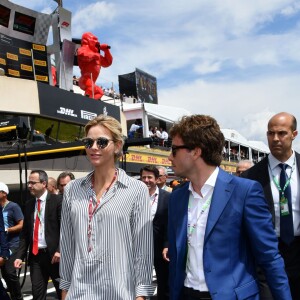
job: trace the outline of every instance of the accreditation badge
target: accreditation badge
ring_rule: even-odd
[[[281,195],[280,202],[280,206],[281,216],[284,216],[289,215],[288,199],[286,197],[282,196]]]

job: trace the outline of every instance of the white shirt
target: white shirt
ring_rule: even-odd
[[[141,127],[140,125],[132,124],[129,131],[132,132],[134,132]]]
[[[206,201],[210,201],[212,196],[219,171],[219,167],[218,166],[207,180],[201,189],[202,198],[198,193],[195,192],[191,183],[189,185],[190,195],[189,199],[189,203],[188,224],[192,225],[196,224],[195,230],[192,233],[190,237],[188,235],[188,240],[191,242],[188,245],[187,264],[186,265],[186,278],[184,282],[184,286],[189,287],[202,292],[208,290],[203,269],[203,255],[204,239],[206,227],[210,206],[208,206],[205,210],[203,206]],[[187,234],[189,235],[190,230],[189,225],[187,229]]]
[[[162,131],[161,138],[162,139],[166,141],[168,140],[168,133],[166,131]]]
[[[161,133],[158,129],[155,134],[157,136],[155,137],[161,138]]]
[[[41,200],[40,207],[40,223],[39,228],[38,243],[38,247],[39,249],[43,248],[47,248],[47,246],[45,238],[45,212],[47,193],[47,189],[40,198],[36,198],[35,210],[34,217],[34,225],[35,223],[35,222],[37,214],[38,202],[37,200],[39,199]]]
[[[151,212],[151,220],[153,221],[154,218],[157,210],[158,202],[159,193],[159,189],[157,186],[155,191],[151,196],[150,194]]]
[[[289,179],[293,166],[295,160],[295,165],[291,178],[290,182],[292,198],[293,223],[294,225],[294,236],[300,236],[300,201],[299,186],[300,182],[299,178],[298,167],[295,158],[295,153],[294,150],[292,156],[284,163],[288,165],[286,172]],[[280,180],[280,176],[281,168],[277,165],[283,162],[278,160],[270,153],[268,157],[269,163],[269,173],[273,198],[275,214],[275,229],[277,236],[280,236],[280,215],[279,196],[279,192],[274,182],[273,177],[274,175],[278,183]]]

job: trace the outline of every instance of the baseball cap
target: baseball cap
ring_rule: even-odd
[[[7,185],[5,183],[1,182],[0,183],[0,191],[3,191],[7,194],[9,194],[9,190]]]

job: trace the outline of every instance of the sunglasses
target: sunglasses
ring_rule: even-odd
[[[192,150],[192,148],[186,145],[177,145],[179,146],[174,145],[171,147],[171,151],[174,158],[175,157],[177,153],[178,150],[181,149],[187,149]]]
[[[86,149],[88,149],[92,148],[96,140],[97,146],[98,148],[103,149],[107,147],[110,141],[114,141],[111,139],[109,139],[104,137],[100,137],[96,139],[88,138],[83,138],[82,141],[83,142]]]

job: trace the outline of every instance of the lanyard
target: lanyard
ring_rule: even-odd
[[[151,203],[151,208],[156,201],[157,203],[158,196],[157,192],[156,194],[155,192],[154,198]]]
[[[286,182],[283,188],[281,188],[279,182],[274,175],[270,166],[270,164],[268,165],[272,176],[273,181],[276,187],[281,195],[281,197],[285,198],[284,197],[284,193],[289,184],[291,180],[292,175],[295,168],[295,157],[294,159],[294,163],[293,161],[292,169],[290,175],[286,181]]]
[[[37,199],[35,206],[36,206],[35,209],[36,207],[36,212],[37,216],[40,221],[40,225],[42,221],[41,221],[42,205],[42,201],[39,197],[39,199]],[[39,207],[38,205],[38,201],[40,201],[39,205],[40,203]],[[38,209],[39,208],[41,209]]]
[[[3,212],[4,210],[9,203],[11,201],[6,200],[8,201],[4,204],[3,208]]]
[[[195,229],[200,218],[209,206],[210,206],[212,197],[211,195],[205,202],[202,207],[201,211],[197,218],[196,222],[193,224],[188,223],[188,243],[190,246],[191,240],[191,238]],[[191,212],[191,201],[189,201],[188,208],[188,213],[190,216]]]
[[[91,195],[89,200],[88,213],[89,218],[88,219],[88,251],[89,253],[92,249],[90,240],[92,231],[92,225],[91,227],[92,219],[103,197],[105,196],[115,180],[117,176],[117,168],[115,171],[114,177],[113,177],[111,182],[100,198],[98,199],[97,200],[95,207],[93,207],[93,196]],[[92,182],[92,190],[94,187],[94,177],[93,175]]]

